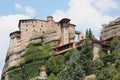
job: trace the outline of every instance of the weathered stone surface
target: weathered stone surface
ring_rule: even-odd
[[[27,47],[29,43],[36,43],[40,42],[45,43],[51,42],[51,44],[55,45],[57,40],[61,38],[59,37],[57,37],[57,33],[53,30],[52,32],[52,30],[45,33],[45,34],[41,36],[40,34],[35,34],[28,39],[26,40],[27,39],[21,40],[19,40],[16,44],[12,45],[10,45],[9,49],[8,49],[6,57],[6,61],[2,72],[2,76],[6,77],[5,78],[5,80],[9,80],[8,77],[7,72],[8,74],[8,71],[14,67],[18,66],[24,62],[24,56],[23,56]],[[4,80],[3,78],[2,80]]]
[[[120,23],[120,17],[118,18],[113,21],[109,22],[110,23],[106,26],[110,27],[108,26],[113,26],[117,24],[118,23]]]
[[[108,22],[110,23],[103,26],[103,30],[101,32],[101,40],[105,41],[112,40],[112,38],[116,36],[120,36],[120,17],[116,19],[110,22]]]
[[[40,33],[35,33],[30,37],[30,41],[33,40],[40,39],[44,36]]]
[[[94,43],[93,44],[93,53],[92,51],[93,55],[93,60],[95,60],[99,58],[100,57],[99,52],[100,48],[100,44]]]
[[[46,33],[43,37],[43,43],[46,43],[59,40],[60,38],[59,36],[58,38],[56,31],[50,31]]]
[[[86,76],[84,80],[86,80],[95,79],[96,77],[96,75],[94,74],[90,74],[92,75]]]

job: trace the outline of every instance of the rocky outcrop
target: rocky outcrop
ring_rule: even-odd
[[[105,24],[103,25],[103,29],[101,31],[100,39],[102,48],[104,52],[109,54],[110,50],[109,52],[110,44],[110,43],[114,37],[116,37],[120,36],[120,17],[118,17],[118,18],[112,21],[107,24]]]
[[[14,46],[10,46],[7,52],[5,63],[2,73],[2,79],[0,80],[9,80],[8,77],[8,72],[17,67],[18,66],[20,66],[20,64],[24,63],[24,54],[26,50],[26,49],[30,43],[39,43],[37,42],[42,43],[46,43],[51,42],[54,46],[56,43],[56,42],[59,38],[55,36],[57,35],[55,31],[50,31],[45,34],[43,35],[42,36],[38,34],[33,34],[35,35],[31,36],[31,38],[27,40],[19,40],[16,45],[15,43]]]
[[[56,31],[48,31],[43,37],[43,42],[45,43],[55,40],[59,40],[60,38],[59,39],[56,33]]]
[[[100,47],[101,47],[100,44],[96,43],[93,43],[93,53],[92,51],[93,55],[93,61],[99,58],[101,56],[99,55]]]
[[[91,74],[91,75],[86,76],[84,80],[93,80],[97,77],[96,76],[95,74]]]
[[[112,38],[116,36],[120,36],[120,17],[118,18],[113,21],[109,22],[109,24],[107,24],[103,25],[103,30],[101,32],[101,40],[104,41],[108,41],[108,42],[112,40]]]
[[[107,26],[107,27],[116,25],[120,25],[120,17],[116,19],[115,20],[110,22]]]

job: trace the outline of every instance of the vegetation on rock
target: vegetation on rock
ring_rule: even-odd
[[[96,76],[96,78],[94,79],[90,78],[89,80],[120,80],[120,42],[120,38],[118,37],[113,39],[113,40],[110,45],[111,45],[111,52],[109,55],[104,53],[102,50],[99,52],[100,56],[100,58],[95,60],[91,60],[93,59],[92,49],[92,45],[90,41],[90,37],[92,37],[92,32],[90,29],[86,31],[86,37],[85,44],[82,48],[81,50],[73,49],[72,49],[64,54],[59,55],[50,57],[49,54],[51,50],[51,46],[49,44],[45,44],[43,45],[40,43],[33,43],[29,44],[28,48],[27,48],[25,53],[24,56],[25,61],[17,67],[12,70],[9,71],[9,80],[38,80],[37,77],[39,73],[38,69],[43,65],[47,66],[46,67],[47,74],[48,76],[48,80],[77,80],[84,79],[86,75],[87,76],[91,74],[95,74]]]
[[[28,47],[25,52],[23,58],[24,56],[24,61],[25,59],[24,63],[21,63],[18,67],[13,69],[14,70],[10,70],[8,74],[9,74],[9,80],[27,80],[35,77],[38,76],[40,66],[44,65],[44,64],[47,60],[49,57],[49,53],[51,50],[50,46],[49,44],[45,44],[43,45],[40,43],[30,43],[28,46]]]

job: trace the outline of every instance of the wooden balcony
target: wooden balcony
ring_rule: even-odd
[[[81,42],[75,42],[71,43],[58,47],[54,48],[50,53],[50,56],[54,55],[58,55],[66,52],[73,48],[81,48],[84,44],[84,40],[79,41]]]

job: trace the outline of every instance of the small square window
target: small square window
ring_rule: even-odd
[[[41,33],[46,33],[44,31]]]
[[[36,25],[33,25],[33,29],[35,26]]]

